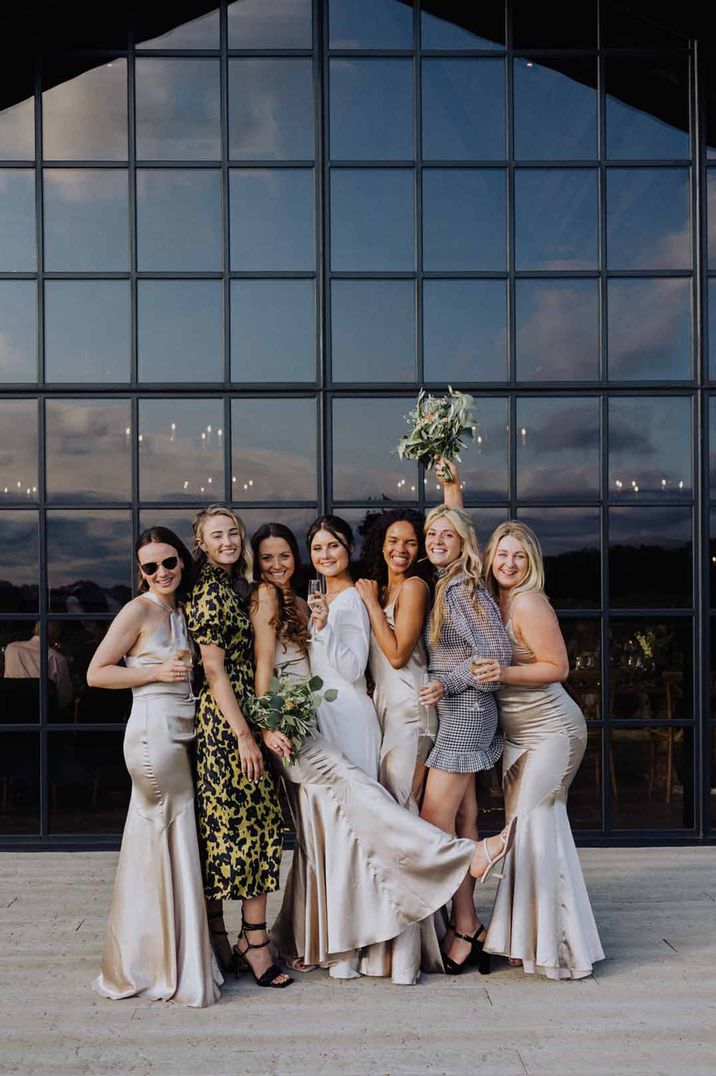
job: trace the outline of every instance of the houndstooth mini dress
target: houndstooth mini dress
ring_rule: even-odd
[[[446,610],[439,642],[434,647],[429,641],[429,619],[424,630],[430,677],[442,681],[446,694],[437,704],[439,727],[435,743],[426,763],[428,767],[454,773],[472,773],[491,768],[502,754],[502,737],[498,727],[498,715],[495,693],[502,684],[477,685],[471,673],[471,662],[476,657],[491,658],[506,666],[511,664],[512,651],[497,605],[483,586],[477,586],[474,603],[470,596],[466,575],[462,574],[449,583],[445,593]]]

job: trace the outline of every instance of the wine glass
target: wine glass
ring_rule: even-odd
[[[310,598],[313,596],[323,596],[325,593],[325,577],[320,574],[317,578],[309,580],[308,586],[308,590],[309,608],[310,606]],[[318,639],[317,632],[315,627],[312,623],[312,639],[316,642]]]
[[[191,650],[187,648],[176,649],[175,658],[187,667],[187,695],[183,697],[185,701],[198,701],[199,697],[194,694],[192,684],[192,678],[193,660]]]

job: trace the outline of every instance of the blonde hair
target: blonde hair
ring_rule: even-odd
[[[253,552],[247,537],[246,528],[242,520],[231,507],[221,503],[216,503],[199,510],[193,522],[194,546],[194,555],[199,571],[208,560],[207,554],[200,546],[206,521],[216,516],[225,516],[231,519],[239,532],[241,544],[241,552],[238,562],[233,566],[231,574],[233,578],[240,578],[250,585],[253,579]]]
[[[469,596],[477,614],[481,619],[485,615],[476,597],[477,588],[483,583],[483,568],[476,531],[472,518],[465,510],[441,505],[434,508],[429,512],[425,521],[424,529],[425,535],[436,520],[445,517],[450,524],[461,538],[461,553],[448,567],[436,583],[433,607],[429,619],[429,641],[433,646],[438,645],[445,617],[445,593],[450,583],[460,575],[465,575]]]
[[[543,593],[545,580],[543,556],[539,541],[530,527],[518,521],[507,521],[495,528],[486,545],[484,566],[487,588],[496,599],[499,594],[499,587],[493,573],[493,566],[500,541],[506,537],[513,537],[522,544],[528,559],[528,570],[524,579],[509,592],[514,596],[525,591],[535,591]]]

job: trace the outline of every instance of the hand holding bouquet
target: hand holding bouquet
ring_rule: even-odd
[[[253,700],[250,709],[251,720],[259,728],[282,733],[291,741],[291,751],[288,757],[283,757],[284,764],[289,764],[294,761],[303,742],[316,729],[316,714],[321,701],[332,702],[337,698],[337,690],[329,689],[322,693],[323,681],[319,676],[303,679],[288,675],[283,671],[290,662],[277,668],[267,693]]]
[[[438,458],[460,462],[460,451],[464,449],[466,436],[475,437],[477,423],[474,413],[474,400],[471,395],[454,390],[450,386],[445,397],[433,397],[421,389],[418,395],[415,408],[406,416],[406,420],[412,427],[411,432],[401,438],[397,448],[398,458],[419,461],[428,471]],[[454,480],[449,468],[442,467],[437,473],[440,480],[446,483]]]

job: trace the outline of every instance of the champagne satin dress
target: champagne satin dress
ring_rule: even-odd
[[[504,740],[503,785],[507,818],[519,818],[513,849],[504,862],[504,879],[500,882],[485,945],[486,951],[522,960],[525,972],[541,974],[552,979],[581,978],[592,974],[592,965],[604,957],[567,815],[567,793],[581,762],[587,743],[587,728],[582,712],[559,683],[536,687],[503,686],[498,696]],[[535,661],[533,653],[516,639],[510,622],[505,626],[513,649],[513,665],[529,664]]]
[[[210,1005],[218,1000],[223,979],[210,947],[194,810],[194,793],[188,750],[194,736],[194,703],[186,700],[186,684],[153,683],[133,689],[133,703],[124,738],[125,761],[132,780],[132,792],[121,848],[100,973],[94,985],[99,994],[114,999],[139,996],[154,1000],[168,1000],[196,1008]],[[143,634],[140,645],[125,658],[128,667],[164,662],[190,645],[182,610],[172,611],[150,592],[138,600],[149,600],[167,610],[167,616],[149,637]]]

